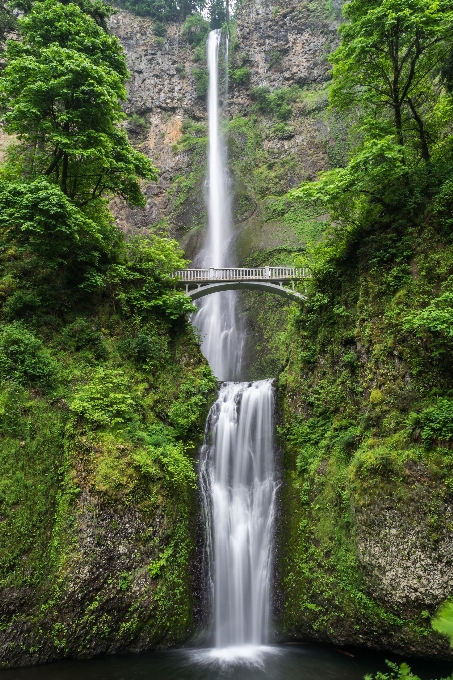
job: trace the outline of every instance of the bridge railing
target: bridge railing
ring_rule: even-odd
[[[181,281],[188,283],[192,282],[196,283],[209,281],[250,280],[275,280],[280,281],[286,279],[299,279],[310,278],[310,271],[306,268],[282,267],[262,267],[258,268],[220,268],[198,269],[187,269],[174,271],[172,276]]]

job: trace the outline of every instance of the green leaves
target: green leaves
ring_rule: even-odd
[[[0,376],[2,380],[11,380],[26,386],[37,387],[43,389],[51,387],[55,379],[56,368],[55,364],[43,347],[42,342],[31,333],[20,323],[14,323],[4,327],[0,335]]]
[[[187,262],[182,258],[182,252],[177,243],[170,239],[152,236],[148,238],[135,237],[127,245],[127,260],[124,264],[112,265],[109,271],[109,280],[115,291],[115,295],[120,302],[124,312],[131,315],[136,314],[144,321],[149,314],[160,313],[170,321],[176,320],[182,316],[195,310],[190,300],[183,292],[174,289],[174,281],[169,274],[176,269],[183,268]]]
[[[107,426],[114,428],[123,427],[135,419],[137,406],[136,400],[131,394],[131,387],[124,373],[118,370],[103,368],[98,368],[90,382],[78,390],[70,405],[70,410],[79,417],[83,417],[92,427]]]
[[[30,183],[0,181],[0,234],[5,243],[14,244],[21,251],[36,256],[40,264],[52,268],[56,268],[71,261],[80,265],[96,265],[103,254],[107,254],[112,244],[116,239],[112,233],[103,233],[102,227],[98,225],[81,212],[59,189],[42,178]]]
[[[412,413],[408,418],[408,427],[414,437],[420,438],[427,447],[431,446],[435,443],[444,443],[453,441],[453,400],[446,398],[438,398],[436,404],[425,409],[419,413]]]
[[[451,646],[453,647],[453,602],[447,600],[438,611],[432,621],[432,626],[434,630],[449,638]]]
[[[331,94],[331,104],[344,110],[358,105],[371,114],[370,123],[377,118],[388,120],[393,130],[397,143],[403,146],[409,139],[418,146],[418,153],[427,162],[430,157],[430,144],[435,132],[429,121],[434,92],[434,79],[450,48],[450,42],[453,35],[453,11],[449,0],[372,0],[354,0],[345,6],[344,13],[348,20],[340,29],[342,40],[340,47],[331,56],[334,79]]]

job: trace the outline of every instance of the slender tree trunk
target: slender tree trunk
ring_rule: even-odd
[[[399,102],[395,102],[394,107],[394,116],[396,131],[397,139],[400,146],[404,146],[404,141],[402,121],[402,117],[401,106]]]
[[[419,115],[411,98],[408,98],[408,102],[414,118],[418,126],[422,157],[426,163],[430,163],[430,155],[429,148],[427,143],[425,130],[423,121]]]
[[[226,0],[225,5],[226,19],[226,23],[228,27],[229,25],[230,20],[229,5],[229,0]]]
[[[45,172],[43,173],[47,176],[51,174],[55,169],[60,161],[63,155],[62,149],[58,149],[60,150],[56,151],[55,156],[52,162]]]
[[[68,154],[64,152],[63,157],[62,171],[61,184],[61,188],[64,194],[67,195],[67,189],[68,167]]]

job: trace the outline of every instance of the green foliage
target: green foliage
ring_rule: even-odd
[[[226,21],[226,5],[225,0],[207,0],[207,12],[210,19],[210,29],[219,29],[223,27]]]
[[[386,663],[390,670],[390,672],[386,673],[379,672],[374,675],[367,674],[363,680],[420,680],[419,676],[412,673],[410,667],[405,662],[399,665],[386,660]],[[450,680],[451,676],[448,678],[443,679],[445,680]]]
[[[229,69],[229,76],[232,82],[237,85],[245,85],[249,83],[251,75],[250,69],[245,66],[235,69]]]
[[[289,88],[280,88],[271,92],[269,88],[264,86],[253,88],[252,95],[256,102],[253,107],[255,111],[268,115],[281,121],[286,121],[292,116],[292,108],[291,103],[299,96],[299,89],[296,85]]]
[[[14,14],[11,8],[9,3],[1,1],[0,4],[0,45],[3,45],[6,39],[10,33],[17,29],[17,19]]]
[[[283,56],[280,51],[272,50],[269,54],[269,68],[271,68],[282,63],[283,57]]]
[[[0,334],[0,377],[4,380],[11,380],[25,386],[30,386],[45,389],[50,387],[54,384],[56,377],[56,365],[44,348],[41,341],[26,329],[22,324],[16,322],[2,327]]]
[[[145,202],[137,178],[156,178],[156,170],[145,156],[132,148],[119,124],[124,117],[119,103],[126,98],[124,82],[128,75],[123,52],[117,38],[107,34],[76,6],[45,0],[34,5],[30,14],[20,21],[22,42],[9,41],[7,52],[7,64],[0,83],[0,104],[5,130],[19,137],[21,154],[15,157],[24,174],[34,177],[44,176],[59,186],[63,193],[82,207],[112,191],[139,206]]]
[[[412,673],[410,667],[405,663],[398,665],[389,661],[386,661],[387,666],[389,667],[390,671],[389,673],[385,673],[379,672],[372,676],[368,674],[365,676],[365,680],[387,680],[420,680],[420,678]]]
[[[183,292],[174,289],[174,279],[169,275],[176,269],[183,268],[187,262],[182,258],[183,253],[176,242],[169,239],[151,236],[147,238],[135,237],[126,244],[127,260],[122,264],[114,264],[109,268],[108,277],[110,285],[114,287],[116,297],[125,313],[131,316],[136,315],[144,321],[151,314],[160,313],[170,321],[175,321],[186,314],[195,311],[192,303]]]
[[[9,129],[20,140],[1,169],[0,184],[0,498],[0,586],[13,593],[16,587],[24,594],[13,616],[30,631],[30,659],[44,646],[57,655],[68,654],[73,639],[79,653],[109,636],[126,645],[143,630],[153,645],[185,639],[193,629],[190,561],[194,550],[195,476],[192,454],[199,442],[208,404],[216,382],[200,354],[197,340],[185,317],[194,309],[187,297],[175,288],[172,272],[186,264],[176,243],[156,236],[125,241],[108,210],[107,201],[114,192],[137,204],[142,202],[138,178],[156,176],[149,161],[131,149],[120,123],[124,117],[118,99],[124,97],[125,58],[117,40],[100,28],[84,11],[84,0],[76,5],[37,0],[20,22],[22,38],[8,46],[8,63],[1,80],[3,113]],[[83,499],[94,499],[111,519],[113,534],[129,512],[137,519],[137,526],[154,528],[134,537],[138,559],[144,547],[150,556],[149,575],[155,581],[146,595],[146,607],[135,597],[137,572],[112,566],[107,580],[93,582],[69,620],[64,608],[73,571],[80,563],[80,511],[92,512]],[[131,116],[129,128],[142,131],[145,122]],[[18,656],[25,652],[17,645],[7,653]],[[10,611],[0,619],[0,628],[8,624]],[[148,568],[141,564],[139,589]],[[110,615],[112,598],[116,598],[114,617]],[[90,1],[93,18],[98,4]]]
[[[158,37],[165,37],[165,36],[167,32],[167,28],[166,24],[158,20],[156,20],[153,25],[153,34]]]
[[[272,129],[272,135],[280,139],[288,139],[294,136],[294,128],[286,123],[282,121],[274,125]]]
[[[111,223],[95,222],[85,214],[57,187],[44,178],[39,178],[32,182],[8,182],[0,178],[0,231],[4,245],[14,246],[18,252],[26,257],[34,256],[38,265],[55,270],[64,265],[78,267],[77,277],[82,281],[85,275],[103,259],[109,256],[118,243],[119,236]]]
[[[98,368],[90,382],[79,389],[76,393],[70,405],[71,411],[88,422],[91,427],[103,426],[107,425],[113,428],[122,427],[136,418],[137,400],[131,393],[131,388],[128,380],[122,371],[103,368]]]
[[[141,366],[146,366],[151,369],[157,364],[162,361],[168,360],[169,356],[168,349],[165,336],[155,334],[152,335],[142,331],[136,338],[124,340],[119,346],[119,350],[124,357],[129,359]]]
[[[178,397],[173,401],[169,411],[169,420],[175,431],[179,437],[184,438],[190,435],[196,428],[201,426],[199,419],[200,410],[203,404],[206,403],[207,396],[212,393],[215,386],[213,382],[211,371],[206,371],[196,383],[190,382],[185,382],[180,385]]]
[[[429,159],[429,154],[426,124],[423,119],[432,102],[432,83],[426,76],[439,68],[450,48],[449,42],[452,36],[453,12],[449,1],[413,0],[409,3],[398,0],[376,0],[371,3],[366,0],[354,0],[345,6],[344,13],[348,20],[341,28],[342,43],[331,58],[334,68],[334,80],[332,92],[332,104],[346,109],[358,103],[364,107],[365,115],[377,114],[382,123],[379,127],[385,132],[385,123],[389,122],[398,144],[402,146],[407,138],[418,137],[419,151],[425,161]]]
[[[209,80],[209,76],[207,71],[203,69],[194,69],[192,73],[193,77],[195,81],[195,86],[196,92],[198,97],[201,98],[205,97],[208,89]]]
[[[453,400],[446,398],[438,398],[434,405],[429,407],[418,413],[412,413],[408,418],[408,427],[412,434],[416,438],[420,438],[427,446],[431,446],[435,443],[446,443],[452,441],[453,437]]]
[[[108,354],[108,350],[104,342],[101,334],[96,328],[94,323],[83,318],[80,318],[65,327],[60,336],[61,340],[61,345],[63,349],[68,349],[75,352],[87,351],[97,360],[107,359]]]
[[[204,46],[210,29],[208,23],[201,14],[195,13],[187,18],[184,23],[182,29],[182,33],[192,47]]]
[[[149,16],[162,22],[180,21],[193,14],[201,12],[205,6],[205,0],[116,0],[115,4],[129,11],[138,15]]]
[[[72,4],[77,6],[85,14],[90,17],[102,28],[106,31],[108,30],[107,21],[110,16],[115,12],[112,6],[102,0],[58,0],[64,5]],[[11,9],[15,9],[26,14],[32,10],[34,4],[33,0],[16,0],[12,0],[9,5]],[[34,0],[36,2],[40,2],[44,0]]]
[[[446,601],[438,611],[432,621],[432,625],[435,630],[443,635],[445,635],[450,639],[450,644],[453,648],[453,603],[450,601]]]
[[[194,471],[192,460],[188,457],[181,442],[168,443],[163,447],[148,447],[137,452],[134,456],[134,460],[140,467],[143,473],[150,473],[154,476],[156,467],[161,471],[164,481],[171,493],[186,493],[188,489],[196,489],[196,475]]]

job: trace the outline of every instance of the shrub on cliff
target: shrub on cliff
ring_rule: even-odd
[[[20,323],[13,323],[3,327],[0,333],[0,379],[5,380],[10,380],[25,386],[29,386],[44,389],[50,387],[54,383],[56,374],[56,365],[44,348],[42,342],[30,332]]]

